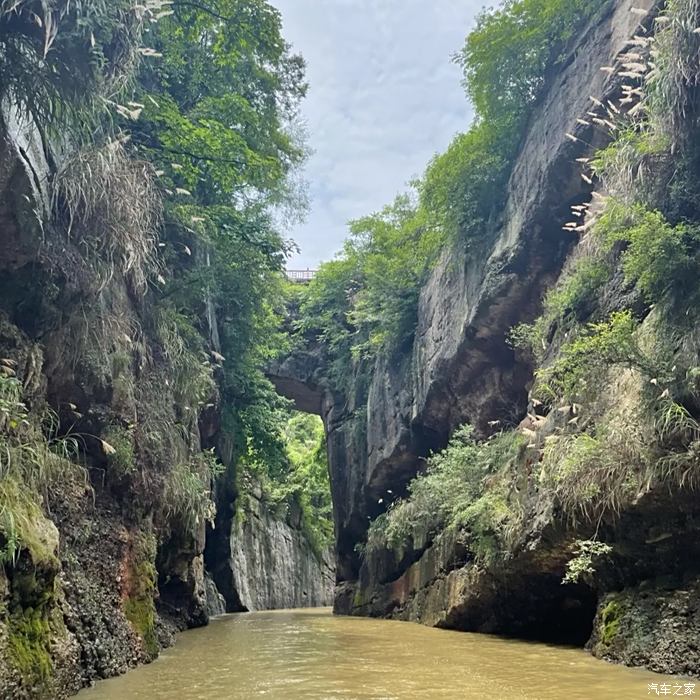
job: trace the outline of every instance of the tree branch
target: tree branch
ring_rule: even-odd
[[[190,7],[201,11],[215,18],[228,23],[234,21],[234,18],[222,16],[213,10],[196,2],[192,2],[191,0],[178,0],[172,3],[172,7]]]

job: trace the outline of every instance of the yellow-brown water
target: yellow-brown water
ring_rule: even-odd
[[[212,621],[209,627],[184,633],[154,664],[134,670],[119,678],[103,681],[79,694],[78,700],[225,700],[261,698],[280,700],[385,700],[463,698],[589,700],[648,698],[649,683],[678,685],[688,682],[595,661],[583,651],[428,628],[417,624],[332,616],[328,609],[230,615]]]

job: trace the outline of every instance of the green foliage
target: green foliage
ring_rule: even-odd
[[[351,376],[355,362],[353,355],[356,331],[350,322],[349,315],[354,299],[362,284],[362,272],[357,260],[346,254],[321,265],[315,277],[304,289],[300,305],[300,317],[297,330],[305,336],[310,335],[320,342],[326,351],[328,358],[328,376],[332,384],[339,388],[344,387]]]
[[[571,270],[557,286],[546,295],[544,305],[544,314],[548,319],[560,321],[566,325],[568,320],[580,322],[589,316],[596,301],[597,295],[603,285],[610,278],[610,265],[605,261],[600,260],[594,256],[578,258],[573,265]]]
[[[115,425],[109,425],[104,432],[104,440],[109,447],[106,451],[107,453],[107,459],[110,471],[118,479],[135,473],[137,469],[135,451],[133,432],[121,426]]]
[[[213,396],[215,389],[211,356],[207,353],[205,340],[185,314],[177,311],[173,306],[161,303],[155,312],[157,334],[169,365],[169,373],[176,402],[181,411],[195,411]]]
[[[658,22],[655,42],[654,69],[647,78],[649,92],[648,109],[652,123],[656,130],[666,135],[673,144],[687,144],[698,124],[699,109],[698,76],[700,69],[700,36],[694,31],[700,23],[700,4],[695,0],[669,0],[664,7],[664,23]]]
[[[301,159],[303,153],[285,124],[295,116],[298,102],[307,89],[303,79],[303,59],[290,54],[288,45],[280,35],[280,13],[267,3],[248,0],[213,0],[205,5],[175,2],[172,14],[159,22],[151,39],[151,46],[162,54],[162,59],[144,64],[137,100],[145,106],[132,132],[139,149],[164,172],[164,184],[172,189],[179,187],[192,193],[193,202],[206,207],[216,204],[228,207],[233,201],[239,204],[261,197],[275,199],[291,167]]]
[[[297,106],[306,89],[301,58],[292,55],[282,37],[279,12],[268,4],[254,0],[216,0],[207,4],[175,3],[171,13],[155,26],[149,43],[163,57],[143,64],[133,100],[140,105],[138,120],[128,125],[136,153],[153,164],[166,197],[163,250],[166,266],[163,295],[158,301],[159,331],[165,351],[174,368],[175,392],[181,411],[192,415],[214,400],[215,379],[226,428],[227,460],[269,464],[274,471],[285,459],[279,435],[282,403],[260,370],[285,344],[278,329],[282,294],[281,270],[289,248],[272,223],[282,207],[297,209],[303,204],[291,185],[291,175],[305,155],[293,129]],[[178,473],[183,484],[194,481],[183,468]]]
[[[22,386],[20,381],[13,376],[7,374],[14,375],[14,371],[9,364],[3,363],[3,367],[6,373],[0,374],[0,429],[5,431],[10,430],[16,431],[27,418],[26,407],[22,401]]]
[[[552,401],[556,399],[563,399],[567,401],[580,401],[601,386],[610,368],[614,366],[625,367],[633,367],[653,371],[653,364],[640,347],[635,337],[635,331],[638,325],[630,311],[614,312],[607,321],[588,324],[580,334],[562,347],[560,355],[553,363],[539,370],[536,374],[537,380],[534,392],[541,400]]]
[[[304,335],[311,334],[323,343],[330,360],[329,378],[337,387],[345,387],[362,362],[383,353],[391,355],[411,344],[416,324],[419,291],[439,253],[441,240],[438,231],[428,224],[425,212],[410,195],[396,197],[393,204],[370,216],[350,222],[350,237],[346,240],[343,252],[336,260],[322,265],[316,277],[305,289],[300,306],[300,318],[296,329]]]
[[[37,494],[30,491],[24,483],[15,478],[5,477],[0,484],[0,553],[0,563],[15,563],[23,549],[28,551],[34,564],[50,564],[56,562],[56,552],[58,545],[58,533],[52,522],[46,518],[40,505],[37,501]]]
[[[595,308],[598,293],[611,276],[611,266],[608,260],[595,255],[578,257],[565,275],[558,281],[557,285],[546,293],[543,304],[543,313],[531,324],[521,324],[513,329],[508,337],[512,345],[530,352],[541,361],[548,346],[547,339],[553,325],[565,331],[571,330],[590,316]]]
[[[645,124],[639,124],[632,122],[623,128],[609,145],[597,151],[591,163],[592,168],[611,194],[628,204],[635,202],[649,202],[659,197],[659,185],[667,185],[663,176],[667,169],[668,156],[670,141],[664,134],[651,129]]]
[[[464,241],[474,244],[489,239],[488,235],[493,228],[493,223],[503,202],[513,154],[510,144],[504,142],[509,137],[514,138],[508,131],[505,135],[496,129],[493,122],[482,121],[463,134],[458,135],[443,154],[435,156],[428,165],[424,178],[420,184],[421,204],[426,213],[426,218],[434,228],[443,232],[443,240]]]
[[[14,562],[22,549],[28,549],[35,564],[55,561],[55,552],[58,542],[56,527],[44,516],[42,509],[44,494],[64,486],[66,481],[77,480],[87,483],[86,471],[74,461],[77,457],[77,445],[74,438],[56,435],[56,416],[49,411],[44,415],[30,415],[22,399],[22,386],[16,378],[2,375],[0,379],[0,562]],[[48,436],[41,431],[42,424],[48,432]]]
[[[117,274],[128,278],[137,292],[145,293],[148,279],[157,271],[157,231],[160,225],[162,213],[161,195],[157,187],[152,167],[146,162],[130,158],[121,141],[114,139],[101,148],[92,145],[75,152],[64,164],[52,181],[54,217],[64,225],[69,238],[73,238],[89,261],[97,278],[97,287],[102,288]]]
[[[410,545],[416,548],[426,547],[438,533],[447,529],[454,529],[465,534],[476,554],[483,560],[489,561],[506,550],[512,523],[518,517],[500,479],[495,477],[496,473],[510,470],[523,445],[522,437],[516,432],[503,433],[483,443],[476,443],[471,426],[464,426],[457,430],[446,449],[430,458],[426,472],[415,478],[409,485],[409,496],[394,503],[386,513],[373,521],[368,532],[367,550],[389,547],[404,550]]]
[[[577,540],[575,544],[575,555],[567,564],[566,573],[562,581],[563,584],[572,583],[577,583],[585,575],[595,574],[594,559],[609,555],[612,551],[612,547],[605,543],[593,540]]]
[[[284,429],[284,439],[291,469],[286,484],[287,498],[295,498],[301,508],[302,518],[302,527],[312,547],[319,554],[333,543],[333,522],[328,463],[325,434],[322,421],[318,416],[296,412],[293,412]]]
[[[245,403],[234,404],[225,409],[223,417],[225,432],[235,438],[232,442],[232,448],[236,457],[240,459],[241,472],[247,472],[262,482],[269,478],[273,481],[283,480],[288,470],[288,464],[283,435],[284,426],[287,420],[290,402],[276,394],[275,389],[267,379],[253,376],[245,387]]]
[[[603,427],[594,435],[585,432],[578,434],[553,437],[545,447],[539,482],[555,499],[569,519],[575,522],[581,517],[586,521],[590,521],[606,512],[618,512],[648,485],[647,479],[650,465],[643,438],[633,424],[627,424],[622,431]]]
[[[681,488],[697,489],[700,484],[700,423],[685,406],[679,403],[667,388],[651,401],[651,413],[655,435],[658,441],[659,451],[656,467],[658,478]],[[683,396],[696,405],[698,393],[694,390]]]
[[[500,8],[484,10],[478,17],[476,27],[467,38],[465,46],[458,59],[464,70],[465,86],[479,116],[484,121],[497,124],[499,129],[511,131],[517,144],[520,128],[545,87],[550,69],[561,63],[566,57],[565,50],[569,41],[574,38],[588,20],[606,4],[606,0],[505,0]]]
[[[281,451],[281,461],[255,458],[256,450],[251,448],[242,463],[238,481],[239,491],[244,495],[257,486],[261,487],[263,496],[280,514],[298,509],[301,515],[301,526],[310,545],[318,557],[331,545],[333,536],[333,519],[325,435],[323,424],[319,416],[287,410],[285,420],[279,426],[278,447]]]
[[[353,221],[350,225],[351,236],[346,243],[345,254],[360,271],[363,283],[353,298],[353,305],[348,317],[353,327],[357,328],[360,338],[367,338],[366,344],[356,343],[352,351],[360,355],[367,351],[372,355],[378,350],[399,348],[412,339],[415,326],[419,290],[436,258],[440,245],[440,237],[436,230],[428,226],[424,212],[408,195],[396,197],[394,202],[379,213]]]
[[[683,223],[672,226],[659,211],[652,211],[639,204],[630,207],[614,200],[608,204],[604,213],[596,225],[596,232],[609,248],[621,243],[626,245],[622,257],[622,265],[627,281],[635,284],[648,302],[653,303],[666,302],[667,306],[677,304],[685,310],[693,307],[697,297],[697,280],[700,273],[700,230],[697,226]]]
[[[301,331],[313,331],[336,360],[336,375],[347,378],[354,361],[373,356],[382,351],[391,353],[411,342],[415,327],[419,289],[437,256],[439,241],[435,231],[428,227],[423,213],[409,196],[402,196],[379,213],[351,222],[350,227],[351,234],[339,259],[323,266],[308,288],[301,305]]]
[[[616,313],[608,323],[596,324],[597,336],[578,337],[563,348],[559,359],[551,368],[564,388],[553,398],[576,403],[562,407],[565,412],[573,410],[576,416],[562,432],[546,438],[538,479],[542,492],[550,495],[565,517],[576,523],[581,518],[588,522],[619,513],[656,484],[661,483],[694,490],[700,482],[700,425],[687,406],[697,406],[698,393],[693,370],[684,369],[676,338],[665,336],[669,329],[664,322],[648,323],[638,331],[629,326],[629,320]],[[611,395],[618,398],[611,404]]]

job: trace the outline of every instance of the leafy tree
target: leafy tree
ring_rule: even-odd
[[[312,545],[319,551],[331,545],[333,534],[333,523],[327,452],[324,428],[321,420],[318,416],[297,412],[293,412],[284,429],[284,436],[290,467],[288,486],[289,492],[297,497],[302,513],[302,524]]]
[[[299,328],[305,333],[312,333],[323,343],[330,359],[330,378],[336,386],[343,386],[361,361],[382,352],[391,353],[406,347],[412,340],[415,329],[419,290],[439,253],[442,241],[440,232],[429,224],[425,211],[413,193],[397,197],[393,203],[381,211],[350,223],[350,235],[337,259],[323,265],[305,293],[300,307],[301,317]]]
[[[163,57],[144,66],[136,99],[145,106],[136,127],[132,131],[135,143],[163,172],[166,186],[188,190],[203,207],[218,204],[240,208],[253,203],[277,201],[284,190],[288,173],[303,157],[303,150],[288,127],[296,115],[299,101],[306,92],[303,59],[292,54],[280,34],[280,13],[265,2],[257,0],[215,0],[202,4],[182,1],[172,3],[173,14],[159,22],[152,37],[151,45]]]
[[[428,226],[425,213],[409,195],[396,197],[393,204],[385,207],[381,212],[350,222],[350,237],[346,243],[345,254],[349,259],[356,259],[361,266],[364,283],[355,296],[349,318],[355,327],[363,330],[359,336],[366,338],[366,343],[355,343],[353,350],[357,353],[382,349],[396,349],[412,339],[415,326],[419,290],[440,249],[441,240],[437,230]]]
[[[299,308],[299,318],[295,329],[303,335],[319,340],[326,352],[329,378],[336,387],[342,387],[351,375],[354,363],[352,355],[352,350],[357,331],[352,324],[348,315],[353,304],[353,300],[362,285],[362,271],[359,260],[354,255],[340,255],[336,259],[322,265],[315,277],[303,292]]]
[[[452,142],[445,153],[435,156],[429,164],[420,186],[422,206],[434,226],[442,230],[446,240],[473,239],[485,238],[483,234],[492,222],[503,199],[504,190],[510,169],[510,162],[500,134],[490,124],[483,123],[473,126],[467,133],[458,135]]]
[[[523,123],[545,87],[550,71],[564,59],[566,46],[582,27],[609,0],[505,0],[500,8],[484,10],[477,18],[476,28],[468,35],[464,48],[457,58],[464,71],[466,90],[474,106],[479,120],[486,122],[497,131],[511,133],[510,146],[516,146]]]
[[[248,461],[267,460],[281,470],[285,457],[279,434],[283,405],[260,370],[284,342],[278,327],[281,272],[289,247],[272,224],[276,206],[298,203],[289,185],[291,173],[306,155],[292,128],[299,102],[306,90],[303,59],[291,54],[281,35],[280,13],[262,0],[212,0],[202,4],[179,0],[171,3],[171,13],[155,25],[148,43],[158,57],[143,65],[134,93],[135,121],[126,121],[136,153],[154,164],[166,195],[165,250],[168,269],[176,272],[167,283],[160,303],[173,307],[220,351],[219,388],[236,455],[248,455]]]

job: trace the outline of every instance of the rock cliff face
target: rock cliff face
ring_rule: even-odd
[[[369,520],[383,510],[376,502],[381,498],[388,503],[387,488],[399,495],[430,452],[444,447],[453,428],[467,421],[486,434],[488,421],[497,419],[514,426],[525,414],[533,368],[517,357],[506,341],[510,328],[536,317],[544,291],[558,278],[576,239],[562,229],[571,205],[590,198],[591,186],[582,180],[576,158],[589,154],[606,141],[602,133],[588,129],[583,134],[575,119],[591,106],[590,94],[603,100],[614,95],[620,86],[599,68],[612,62],[637,30],[640,16],[630,11],[634,7],[650,11],[659,4],[653,1],[620,0],[609,4],[607,11],[581,34],[550,83],[547,95],[533,116],[510,180],[507,204],[486,252],[472,257],[451,250],[444,255],[421,293],[416,339],[410,354],[397,360],[379,360],[365,396],[336,396],[323,382],[323,355],[320,349],[296,354],[270,372],[280,392],[321,415],[327,427],[337,533],[338,583],[357,579],[360,562],[353,548],[362,540]],[[567,139],[567,132],[579,133],[588,146]]]
[[[209,615],[225,612],[227,605],[204,569],[205,523],[184,518],[167,485],[174,471],[202,454],[202,449],[215,446],[219,430],[216,395],[199,417],[181,402],[173,381],[175,375],[147,297],[116,264],[102,277],[77,240],[52,225],[49,184],[60,160],[32,124],[5,108],[0,115],[0,390],[0,428],[10,431],[18,452],[0,457],[0,486],[4,499],[13,499],[14,526],[24,528],[19,549],[3,534],[12,531],[2,507],[0,537],[0,698],[64,698],[96,679],[118,674],[138,663],[152,660],[179,629],[206,624]],[[231,593],[239,602],[228,610],[328,604],[332,576],[328,556],[319,563],[296,521],[277,517],[255,502],[240,522],[230,519],[225,537],[230,544]],[[28,459],[27,479],[41,468],[42,482],[16,489],[11,460]],[[222,508],[234,512],[236,494],[229,491]]]
[[[615,518],[575,528],[557,517],[554,504],[544,503],[526,477],[516,484],[529,517],[512,557],[497,565],[479,565],[463,540],[446,535],[428,546],[371,552],[363,559],[355,552],[364,539],[368,523],[403,491],[431,451],[443,448],[454,428],[470,422],[482,437],[492,432],[491,420],[505,427],[516,427],[527,414],[534,367],[505,342],[510,328],[537,317],[544,292],[558,280],[576,249],[577,238],[561,227],[570,219],[569,206],[590,201],[594,186],[581,177],[578,161],[606,144],[607,135],[576,120],[591,109],[591,95],[605,103],[619,96],[620,80],[599,69],[611,65],[639,31],[640,12],[648,11],[651,18],[661,4],[652,0],[620,0],[612,3],[579,37],[549,83],[548,93],[534,114],[510,180],[507,204],[483,254],[446,253],[421,293],[417,333],[411,352],[399,359],[378,361],[367,389],[340,396],[323,383],[323,349],[310,344],[310,351],[296,354],[270,372],[280,391],[320,412],[327,428],[337,535],[337,580],[335,608],[338,613],[394,617],[437,626],[585,644],[597,655],[660,671],[700,673],[690,632],[680,630],[687,619],[694,631],[697,603],[696,498],[681,489],[671,497],[666,488],[651,489]],[[600,571],[596,585],[560,585],[574,538],[587,539],[595,534],[618,548],[614,567]],[[552,414],[536,433],[539,442],[561,428]],[[623,407],[634,388],[611,387],[612,402]],[[526,451],[522,465],[524,474],[532,462]],[[614,311],[617,300],[605,300]]]
[[[315,553],[301,530],[301,520],[292,516],[283,520],[273,514],[265,503],[252,495],[243,508],[230,533],[230,555],[225,564],[225,574],[231,577],[227,587],[236,591],[236,606],[238,610],[247,611],[287,608],[330,606],[333,602],[334,576],[331,552]]]

